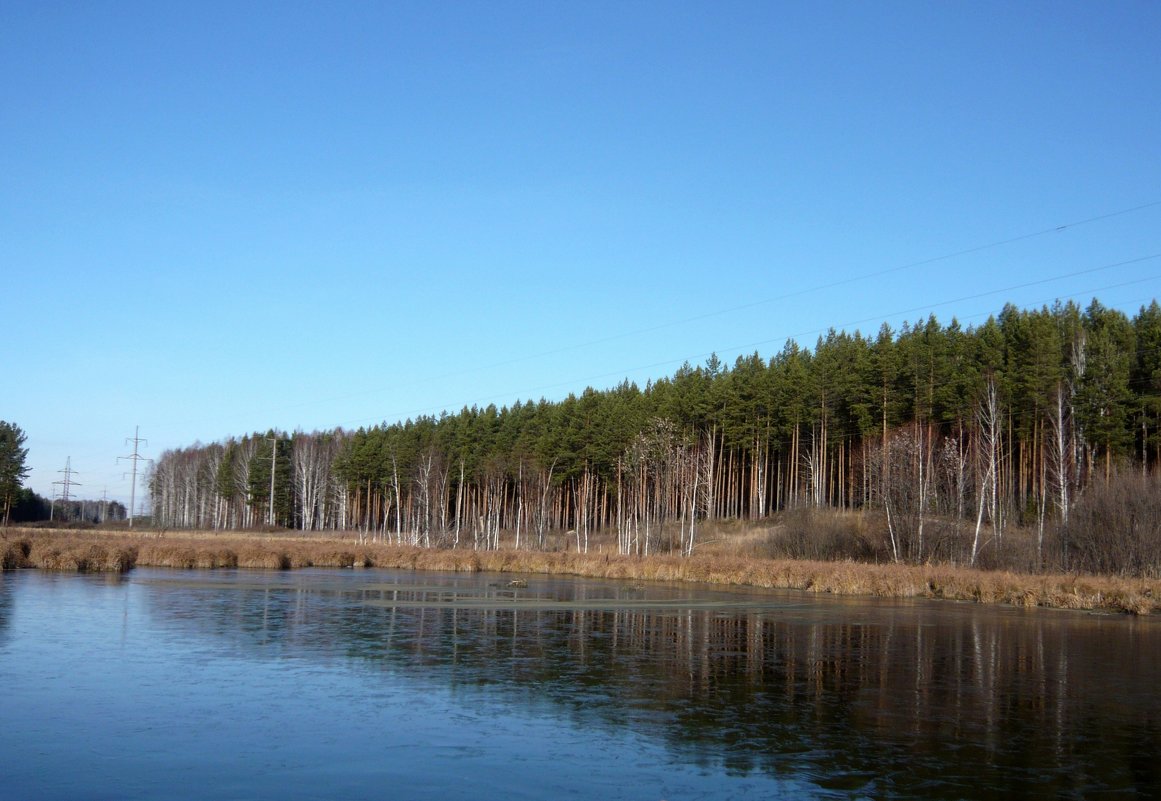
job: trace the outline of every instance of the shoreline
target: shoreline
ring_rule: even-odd
[[[1138,615],[1157,614],[1161,581],[1153,579],[1067,574],[1023,574],[941,565],[917,565],[781,560],[717,555],[684,557],[665,555],[641,556],[557,551],[434,549],[384,543],[360,543],[336,537],[294,536],[290,533],[243,536],[198,531],[139,533],[11,528],[0,532],[0,565],[5,569],[31,568],[67,572],[125,572],[137,566],[188,569],[248,568],[285,570],[310,567],[363,568],[568,575],[605,579],[673,581],[884,598],[921,598]]]

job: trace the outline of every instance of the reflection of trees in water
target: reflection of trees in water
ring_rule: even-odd
[[[0,643],[4,642],[8,635],[8,630],[14,607],[14,583],[12,578],[0,571]]]
[[[691,756],[706,752],[739,770],[801,771],[806,764],[816,777],[892,776],[892,784],[877,784],[879,792],[915,791],[927,797],[972,795],[981,784],[1023,795],[1055,796],[1081,788],[1161,788],[1161,773],[1153,756],[1161,752],[1160,705],[1152,690],[1161,653],[1156,635],[1130,636],[1134,622],[982,614],[940,622],[939,613],[903,614],[865,624],[790,622],[766,612],[730,615],[695,609],[680,615],[637,611],[577,614],[568,631],[604,635],[568,638],[572,658],[600,682],[614,703],[665,712],[649,718],[672,744]]]
[[[583,724],[628,726],[647,736],[663,738],[678,757],[740,772],[805,773],[826,788],[872,795],[1078,797],[1106,788],[1161,792],[1161,702],[1153,692],[1161,651],[1160,633],[1150,623],[1011,611],[885,607],[854,622],[812,621],[807,613],[686,608],[633,608],[633,590],[620,588],[622,609],[502,607],[495,591],[490,606],[473,606],[481,588],[383,586],[338,590],[310,584],[237,591],[166,590],[155,595],[161,614],[225,638],[237,649],[308,658],[349,658],[470,692],[483,688],[513,703],[552,703]]]

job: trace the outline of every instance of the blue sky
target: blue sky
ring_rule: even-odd
[[[30,486],[47,496],[69,456],[85,497],[129,499],[124,440],[140,425],[146,454],[259,430],[352,428],[475,404],[499,404],[670,375],[683,361],[779,351],[789,335],[810,346],[828,326],[868,332],[933,314],[975,325],[1010,301],[1024,307],[1094,296],[1131,314],[1161,289],[1161,3],[1076,3],[497,3],[68,3],[10,0],[0,6],[0,271],[7,343],[0,380],[0,415],[28,433]]]

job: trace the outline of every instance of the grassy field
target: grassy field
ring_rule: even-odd
[[[236,535],[207,532],[130,533],[123,531],[74,531],[12,528],[0,533],[0,562],[4,569],[29,568],[79,572],[126,571],[138,566],[195,569],[237,568],[288,569],[307,567],[352,568],[389,568],[467,572],[479,571],[571,575],[628,580],[675,581],[802,590],[810,592],[904,598],[931,598],[1147,615],[1156,612],[1161,583],[1152,579],[978,570],[938,564],[922,565],[873,564],[853,561],[821,561],[730,555],[724,546],[687,558],[666,555],[644,557],[562,551],[427,549],[381,543],[360,543],[355,536],[326,538],[273,534]],[[738,538],[753,537],[751,532],[738,532]]]

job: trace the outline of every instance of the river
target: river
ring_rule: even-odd
[[[1161,623],[1155,620],[926,601],[885,601],[680,585],[527,576],[527,587],[511,576],[383,571],[171,571],[139,568],[123,576],[6,572],[0,579],[0,799],[472,799],[1009,798],[1161,797]]]

